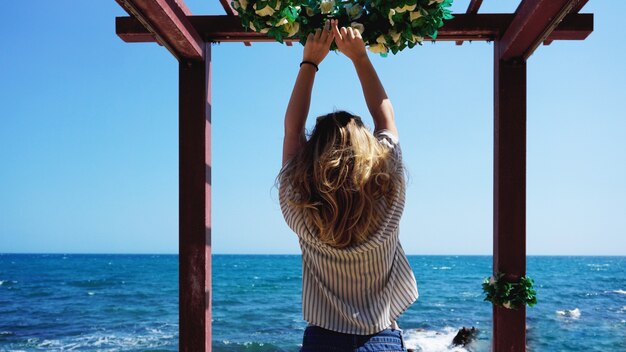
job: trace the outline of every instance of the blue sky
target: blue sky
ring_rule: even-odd
[[[0,59],[0,252],[177,253],[178,239],[177,62],[166,49],[155,44],[126,44],[115,35],[114,18],[126,13],[112,1],[22,1],[5,3],[0,29],[4,39]],[[626,119],[623,111],[626,98],[626,50],[619,27],[626,9],[626,2],[590,1],[582,11],[595,13],[595,30],[586,41],[562,41],[540,47],[528,61],[527,254],[626,255]],[[428,44],[387,58],[371,57],[393,103],[410,180],[405,213],[401,223],[401,239],[407,254],[492,254],[493,43],[477,42],[458,47],[451,43]],[[299,253],[296,236],[284,224],[273,183],[280,166],[283,116],[301,58],[301,45],[223,43],[213,46],[213,253]],[[313,91],[311,117],[342,108],[368,117],[355,72],[343,55],[331,53],[321,65]],[[186,1],[195,14],[222,14],[218,0]],[[518,1],[485,0],[481,13],[513,12]],[[453,12],[463,12],[469,1],[456,0]]]

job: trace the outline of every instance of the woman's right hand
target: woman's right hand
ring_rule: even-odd
[[[331,22],[331,25],[334,35],[335,42],[339,51],[345,55],[355,63],[363,58],[367,58],[367,55],[364,42],[359,31],[351,27],[344,27],[338,28],[338,21],[334,18]]]
[[[310,33],[307,38],[303,53],[303,61],[308,61],[313,63],[318,66],[329,53],[329,49],[333,39],[333,34],[330,27],[330,23],[327,19],[323,29],[316,29],[315,33]]]

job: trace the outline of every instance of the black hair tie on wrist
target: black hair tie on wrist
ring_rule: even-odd
[[[300,63],[300,67],[304,64],[309,64],[315,67],[317,73],[318,70],[319,71],[318,65],[315,64],[315,63],[308,61],[303,61]]]

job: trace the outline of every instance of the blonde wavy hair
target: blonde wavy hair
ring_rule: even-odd
[[[397,159],[389,148],[380,143],[363,123],[361,118],[344,111],[338,111],[317,118],[316,125],[304,147],[286,163],[277,178],[281,188],[287,184],[291,185],[292,193],[288,200],[289,204],[302,210],[318,231],[319,240],[335,248],[345,248],[365,241],[379,223],[381,215],[375,210],[379,201],[386,201],[389,205],[396,193],[404,187],[404,176],[401,161]]]

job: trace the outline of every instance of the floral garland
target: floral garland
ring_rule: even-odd
[[[426,35],[435,40],[439,28],[443,26],[443,21],[453,17],[449,8],[454,0],[256,0],[235,0],[231,4],[238,13],[244,27],[260,33],[265,33],[282,43],[285,38],[298,37],[301,44],[305,45],[308,34],[323,26],[326,19],[335,18],[339,20],[339,26],[349,26],[359,31],[370,51],[386,56],[389,51],[395,54],[407,47],[412,48],[417,44],[421,45]],[[333,42],[331,49],[337,49]]]
[[[490,301],[494,304],[509,309],[517,309],[527,304],[528,306],[532,307],[537,303],[536,292],[533,287],[533,280],[529,277],[526,276],[522,277],[518,283],[507,282],[503,280],[504,274],[499,272],[494,276],[484,279],[482,286],[484,293],[486,293],[485,301]]]

